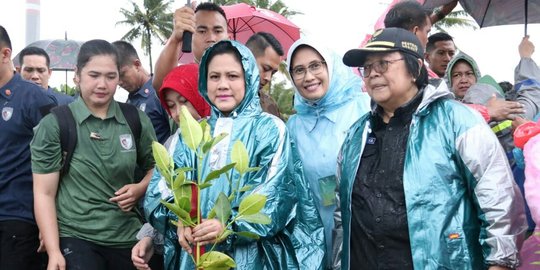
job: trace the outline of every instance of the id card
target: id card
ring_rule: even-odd
[[[331,175],[331,176],[324,177],[319,179],[319,184],[323,206],[327,206],[334,205],[335,203],[336,197],[335,199],[336,193],[336,180],[335,175]]]

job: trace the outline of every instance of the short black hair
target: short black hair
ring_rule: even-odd
[[[46,60],[46,64],[47,68],[50,68],[50,58],[48,54],[44,49],[38,47],[32,46],[31,46],[24,48],[19,54],[19,59],[18,59],[21,66],[23,65],[23,60],[25,56],[32,55],[37,55],[44,56]]]
[[[112,44],[116,49],[118,53],[118,57],[119,57],[118,61],[120,64],[119,68],[129,65],[136,59],[140,59],[136,50],[132,44],[128,42],[121,40],[119,40],[112,43]]]
[[[444,32],[440,32],[433,34],[428,37],[428,42],[426,46],[426,52],[428,52],[432,51],[435,47],[435,43],[441,41],[452,41],[453,43],[453,37],[448,34]]]
[[[0,26],[0,48],[2,47],[6,47],[12,50],[12,46],[11,41],[6,29],[1,25]]]
[[[227,18],[224,10],[218,5],[214,3],[210,2],[203,2],[196,6],[195,13],[196,13],[199,11],[208,11],[219,12],[224,18],[226,22],[227,20]]]
[[[208,73],[208,68],[209,64],[214,57],[218,55],[228,54],[232,55],[235,59],[242,67],[242,69],[244,68],[242,64],[242,56],[236,47],[230,42],[227,42],[221,41],[209,48],[210,51],[207,56],[205,65],[206,69],[206,72]],[[200,74],[201,75],[207,76],[208,74]]]
[[[394,27],[412,31],[415,26],[424,27],[429,16],[431,12],[431,10],[425,8],[420,4],[416,1],[406,0],[408,1],[403,1],[396,4],[390,9],[386,15],[384,22],[386,28]]]
[[[284,52],[282,47],[280,43],[275,37],[275,36],[270,33],[264,32],[256,32],[248,39],[245,45],[249,48],[256,58],[257,57],[263,55],[266,49],[270,46],[279,56],[283,56]]]

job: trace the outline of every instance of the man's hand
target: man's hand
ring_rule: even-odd
[[[487,103],[486,106],[491,120],[500,121],[509,120],[513,120],[517,115],[525,113],[525,110],[523,109],[523,105],[518,102],[508,101],[500,99],[497,99],[494,94]]]
[[[531,58],[532,54],[534,53],[535,47],[533,43],[529,40],[529,36],[524,36],[518,48],[519,52],[521,58]]]
[[[178,42],[182,42],[183,32],[188,31],[194,33],[196,28],[195,19],[195,15],[193,7],[195,7],[196,3],[194,1],[189,8],[189,6],[185,6],[179,9],[176,9],[173,16],[173,32],[171,36],[173,38]]]
[[[153,242],[152,238],[148,237],[144,237],[132,248],[131,257],[133,264],[138,270],[150,270],[148,263],[151,257],[153,256],[154,252]]]
[[[109,199],[109,201],[117,203],[119,207],[122,211],[127,212],[131,211],[133,207],[137,204],[138,200],[145,194],[146,190],[146,186],[141,183],[135,184],[129,184],[124,186],[113,194],[117,195]]]

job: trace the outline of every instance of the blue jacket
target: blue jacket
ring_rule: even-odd
[[[406,201],[408,223],[414,267],[416,269],[482,269],[490,265],[499,265],[514,268],[518,265],[518,251],[526,228],[523,198],[514,181],[503,150],[496,137],[478,114],[467,107],[453,100],[443,83],[436,89],[430,85],[425,88],[423,99],[412,119],[406,152],[403,182]],[[338,161],[339,208],[335,214],[336,223],[334,269],[349,269],[349,260],[351,224],[351,195],[358,167],[367,136],[370,131],[370,113],[353,125],[343,144]]]
[[[326,249],[329,258],[331,258],[333,219],[333,213],[335,209],[335,202],[328,202],[324,203],[319,181],[330,181],[329,185],[333,184],[332,195],[335,188],[335,175],[337,164],[337,155],[348,130],[352,124],[369,111],[370,97],[362,89],[362,82],[359,76],[355,75],[350,68],[344,65],[341,56],[307,39],[299,39],[290,47],[287,63],[290,71],[292,55],[299,46],[304,45],[310,46],[319,52],[326,63],[329,77],[328,89],[324,97],[315,102],[307,100],[300,95],[298,89],[295,89],[294,107],[297,113],[290,117],[287,123],[287,127],[290,132],[291,140],[297,144],[304,169],[304,173],[315,199],[325,229]]]
[[[129,94],[126,102],[135,106],[145,113],[150,119],[154,128],[158,141],[163,144],[171,134],[171,130],[169,122],[169,117],[167,113],[161,104],[159,99],[152,85],[152,77],[137,91]]]
[[[323,229],[309,192],[302,177],[299,161],[295,156],[284,124],[278,117],[262,112],[257,93],[259,82],[258,68],[254,57],[246,47],[234,41],[222,41],[231,43],[240,51],[246,81],[244,98],[234,111],[227,116],[223,115],[210,101],[207,96],[206,67],[207,58],[213,47],[209,48],[203,56],[200,67],[199,89],[202,95],[211,105],[212,113],[208,121],[213,135],[225,132],[229,135],[214,147],[203,161],[202,177],[205,178],[210,169],[217,169],[230,162],[230,154],[234,141],[241,140],[246,147],[250,158],[249,167],[260,167],[259,171],[249,173],[241,179],[234,173],[231,181],[235,187],[239,180],[240,189],[248,184],[254,187],[252,191],[240,193],[232,203],[233,216],[237,214],[239,203],[250,192],[267,195],[267,202],[262,212],[271,218],[271,224],[265,225],[253,224],[238,220],[234,225],[234,231],[248,231],[262,236],[259,241],[240,237],[230,237],[224,242],[218,245],[218,249],[229,254],[235,261],[238,269],[319,269],[324,258],[323,243]],[[165,235],[165,261],[166,269],[193,269],[192,260],[180,249],[176,235],[176,228],[169,225],[169,220],[175,218],[168,210],[159,203],[159,199],[171,200],[158,173],[155,173],[148,188],[145,200],[145,210],[148,216],[148,221],[159,231]],[[221,179],[213,180],[213,185],[201,192],[201,211],[204,218],[210,212],[220,192],[230,195],[232,189],[224,175]],[[175,136],[176,145],[170,149],[175,152],[173,159],[177,166],[194,166],[194,155],[180,139]]]

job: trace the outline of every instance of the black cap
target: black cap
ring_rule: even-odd
[[[363,66],[363,65],[368,54],[375,52],[386,52],[399,51],[410,54],[418,58],[423,58],[424,50],[423,52],[423,47],[417,37],[411,32],[401,28],[384,28],[376,31],[371,38],[363,48],[348,50],[343,57],[343,61],[346,66],[357,67]]]

